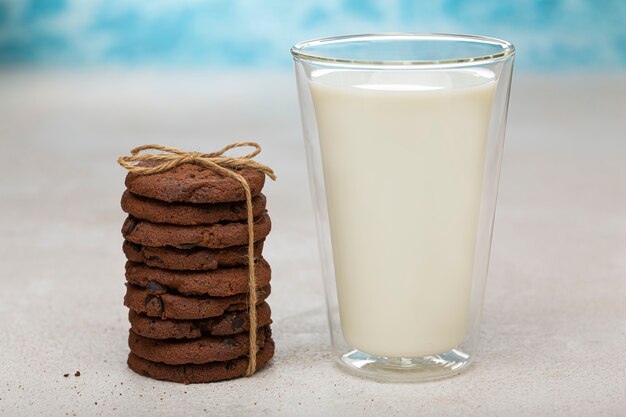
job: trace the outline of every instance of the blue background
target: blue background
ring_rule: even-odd
[[[626,0],[448,0],[289,0],[267,1],[221,0],[0,0],[0,64],[11,65],[78,67],[115,66],[228,68],[255,67],[277,68],[290,66],[289,48],[294,43],[305,39],[355,33],[394,31],[466,33],[498,37],[511,41],[517,48],[516,68],[523,70],[546,71],[620,71],[626,69]]]

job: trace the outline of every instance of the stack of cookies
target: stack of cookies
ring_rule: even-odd
[[[127,291],[124,301],[129,310],[130,329],[128,366],[136,372],[153,378],[186,383],[210,382],[239,377],[246,374],[249,360],[250,326],[248,299],[249,284],[247,212],[244,189],[238,181],[194,164],[184,164],[161,173],[146,175],[129,172],[125,182],[127,189],[122,196],[121,207],[129,215],[122,228],[124,239],[123,250],[128,260],[126,266]],[[266,364],[273,355],[274,347],[270,327],[270,308],[264,300],[270,295],[270,267],[261,255],[265,238],[270,231],[271,223],[266,211],[266,197],[261,193],[266,175],[254,169],[237,170],[248,182],[253,197],[255,270],[257,299],[256,312],[257,341],[256,370]]]

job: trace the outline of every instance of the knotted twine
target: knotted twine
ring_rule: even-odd
[[[249,185],[244,177],[233,169],[251,168],[261,171],[273,180],[277,177],[270,168],[251,159],[256,156],[262,151],[260,145],[254,142],[235,142],[216,152],[211,153],[187,152],[175,148],[154,144],[140,146],[131,150],[131,155],[118,158],[118,163],[132,173],[143,175],[149,175],[167,171],[183,164],[192,163],[209,169],[224,176],[237,180],[245,190],[247,214],[248,244],[248,309],[250,326],[249,335],[249,361],[246,376],[250,376],[256,371],[257,341],[257,317],[256,310],[257,298],[254,255],[254,241],[252,197]],[[238,157],[223,156],[227,151],[240,147],[251,147],[256,148],[252,153]],[[153,153],[139,154],[143,151],[159,151],[163,153]]]

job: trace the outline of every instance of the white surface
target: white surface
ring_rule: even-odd
[[[232,74],[226,76],[134,73],[98,75],[0,73],[0,415],[284,415],[453,416],[482,415],[619,416],[626,412],[626,77],[521,78],[514,81],[510,119],[478,360],[466,373],[450,379],[422,384],[383,384],[346,376],[329,361],[329,344],[294,85],[292,75]],[[272,305],[277,353],[272,365],[251,378],[206,385],[177,385],[143,378],[126,369],[127,331],[120,229],[124,217],[119,205],[125,173],[114,161],[136,144],[156,142],[188,149],[211,150],[236,139],[256,139],[265,146],[260,160],[276,168],[280,180],[266,187],[275,228],[267,241],[266,254],[273,267]]]

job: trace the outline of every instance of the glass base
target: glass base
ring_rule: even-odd
[[[471,363],[471,356],[456,348],[449,351],[438,354],[412,358],[396,358],[371,355],[355,350],[349,352],[337,358],[337,362],[341,365],[341,368],[356,376],[363,377],[383,382],[415,382],[435,380],[452,376],[460,373],[469,367]]]

